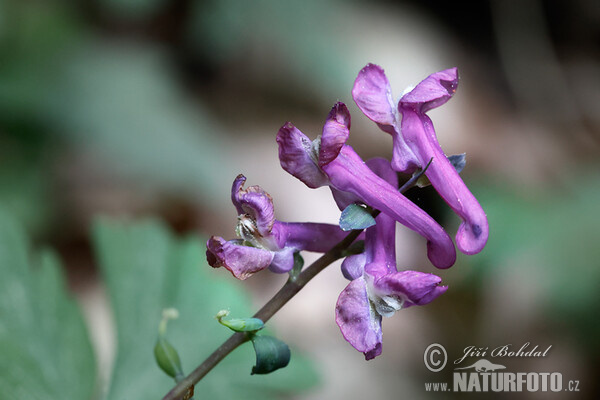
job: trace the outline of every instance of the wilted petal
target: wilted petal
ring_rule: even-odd
[[[213,268],[223,267],[230,271],[236,278],[243,280],[255,273],[268,267],[273,259],[273,253],[269,251],[253,247],[245,246],[241,244],[241,240],[226,241],[222,238],[213,236],[207,242],[207,250],[206,254],[208,262]]]
[[[279,155],[280,163],[283,169],[303,182],[310,188],[317,188],[328,184],[328,180],[325,174],[319,168],[317,164],[317,150],[311,141],[300,131],[295,126],[288,122],[279,129],[276,139],[279,147]]]
[[[346,288],[341,292],[336,305],[336,322],[340,329],[345,339],[357,350],[364,353],[367,360],[371,359],[382,353],[382,343],[381,316],[371,311],[366,285],[364,277],[359,277],[348,284]]]
[[[382,296],[392,296],[404,301],[402,309],[413,305],[424,305],[429,303],[442,294],[447,290],[447,286],[439,286],[441,278],[433,274],[424,273],[416,271],[402,271],[389,274],[375,280],[374,289],[377,295]]]
[[[258,186],[251,186],[243,190],[243,185],[246,179],[241,173],[234,181],[232,188],[232,200],[237,210],[239,215],[247,214],[251,216],[255,223],[258,231],[261,236],[265,237],[269,235],[275,220],[273,202],[270,195]]]
[[[452,209],[463,221],[456,234],[456,243],[460,251],[466,254],[476,254],[484,248],[488,238],[488,222],[484,211],[474,196],[469,190],[456,170],[449,161],[438,143],[432,122],[427,115],[413,111],[412,109],[400,107],[403,114],[402,125],[402,132],[407,141],[411,141],[416,149],[421,165],[426,165],[432,157],[432,162],[425,173],[431,184]]]
[[[458,85],[458,71],[456,67],[434,73],[422,81],[412,90],[401,98],[400,103],[404,108],[409,106],[419,112],[424,113],[431,109],[441,106],[449,100],[455,93]]]

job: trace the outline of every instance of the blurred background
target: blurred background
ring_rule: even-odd
[[[385,68],[395,95],[434,72],[457,65],[462,76],[456,96],[446,105],[429,113],[446,154],[467,153],[467,166],[461,175],[487,212],[490,224],[489,244],[479,256],[460,256],[455,267],[435,272],[426,259],[422,240],[406,229],[398,227],[398,266],[440,274],[451,290],[428,307],[407,309],[384,321],[384,353],[369,363],[342,338],[333,318],[335,300],[346,284],[336,264],[322,273],[272,320],[280,336],[316,360],[322,385],[297,399],[444,398],[458,395],[425,392],[424,382],[451,381],[451,369],[435,375],[423,365],[423,352],[430,343],[442,343],[453,360],[468,346],[492,348],[507,344],[553,347],[546,359],[502,359],[509,371],[561,372],[566,379],[580,379],[580,394],[556,393],[557,398],[597,398],[600,394],[600,289],[599,205],[600,193],[600,4],[592,0],[446,2],[438,0],[405,1],[151,0],[1,0],[0,5],[0,204],[24,223],[35,242],[56,248],[63,260],[71,289],[82,305],[95,345],[101,374],[106,378],[115,353],[110,315],[90,246],[90,222],[100,214],[132,219],[158,215],[177,232],[233,237],[236,215],[228,195],[235,175],[245,173],[250,185],[261,185],[274,199],[278,220],[337,222],[339,214],[326,188],[311,190],[279,168],[275,138],[278,128],[289,120],[309,136],[317,137],[331,106],[337,101],[348,103],[353,118],[351,143],[362,157],[391,156],[391,138],[362,115],[349,94],[358,71],[370,61]],[[452,237],[460,221],[431,188],[409,191],[410,197],[445,225]],[[257,308],[264,303],[286,278],[265,273],[247,280]],[[546,393],[521,393],[520,398],[545,398]]]

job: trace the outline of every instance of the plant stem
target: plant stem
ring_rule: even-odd
[[[296,280],[290,280],[253,316],[260,319],[265,323],[294,296],[312,279],[320,272],[329,265],[338,259],[342,257],[342,253],[360,234],[362,230],[353,230],[344,239],[300,273]],[[230,337],[218,348],[199,366],[186,377],[178,382],[174,388],[162,399],[164,400],[179,400],[190,386],[194,385],[199,381],[213,368],[232,351],[249,339],[246,333],[239,332],[234,334]]]
[[[305,286],[314,277],[325,268],[343,256],[343,251],[349,247],[363,230],[353,230],[342,240],[300,273],[296,279],[290,279],[253,317],[261,319],[265,323]],[[239,332],[231,336],[200,365],[186,377],[179,381],[167,395],[162,400],[180,400],[190,387],[196,384],[222,360],[237,347],[249,340],[247,333]],[[432,158],[425,168],[406,182],[399,190],[401,194],[410,189],[431,164]],[[371,215],[375,217],[381,212],[375,209]]]

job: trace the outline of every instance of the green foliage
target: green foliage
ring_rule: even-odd
[[[520,192],[514,188],[498,185],[487,185],[483,188],[474,187],[474,191],[487,213],[491,229],[490,238],[485,250],[473,259],[487,266],[474,269],[476,275],[485,276],[491,273],[493,268],[502,268],[520,258],[529,266],[522,274],[535,275],[527,280],[536,282],[535,290],[543,297],[547,318],[576,336],[578,342],[583,344],[587,352],[600,353],[600,347],[597,338],[600,334],[600,323],[597,317],[600,312],[600,293],[598,289],[600,281],[598,234],[600,215],[598,211],[598,200],[600,196],[600,181],[598,177],[580,176],[576,179],[557,185],[550,190],[539,192]]]
[[[82,317],[74,301],[67,295],[59,261],[50,251],[31,252],[23,231],[12,219],[2,212],[0,218],[0,305],[0,397],[7,399],[45,400],[50,399],[78,400],[91,398],[95,385],[95,367],[92,349]]]
[[[201,362],[231,334],[213,319],[216,312],[226,307],[235,315],[249,315],[251,302],[238,285],[220,271],[211,269],[206,263],[204,243],[195,238],[176,241],[161,224],[149,221],[135,224],[100,221],[95,227],[96,247],[112,305],[118,331],[118,353],[108,399],[156,398],[158,394],[166,393],[173,386],[173,381],[159,370],[154,361],[152,351],[156,338],[156,329],[163,308],[176,308],[179,312],[179,319],[169,322],[168,341],[178,349],[184,372],[188,373]],[[196,392],[208,399],[269,399],[271,393],[297,391],[315,385],[316,375],[306,360],[296,354],[288,367],[268,376],[250,376],[249,368],[253,363],[253,351],[249,345],[243,345],[231,354],[197,385]]]
[[[252,367],[251,374],[268,374],[285,367],[289,364],[291,356],[290,350],[287,344],[271,336],[263,335],[255,335],[251,338],[256,355],[256,365]]]

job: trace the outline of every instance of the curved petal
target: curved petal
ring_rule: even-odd
[[[350,126],[350,115],[348,110],[344,103],[338,102],[334,106],[330,112],[324,125],[322,133],[321,142],[319,150],[319,167],[322,167],[335,159],[338,155],[342,147],[348,139]]]
[[[427,115],[403,107],[402,131],[405,138],[413,143],[422,165],[427,164],[432,157],[433,161],[425,172],[432,185],[454,212],[460,216],[463,221],[456,234],[456,243],[459,250],[465,254],[476,254],[483,249],[488,239],[489,229],[487,218],[483,209],[464,183],[462,179],[445,155],[437,140],[433,124]]]
[[[380,278],[375,280],[374,287],[378,295],[390,296],[394,296],[404,300],[403,308],[414,305],[424,305],[429,303],[442,294],[447,290],[447,286],[439,286],[441,278],[433,274],[419,272],[417,271],[401,271],[386,275]]]
[[[234,181],[232,188],[232,201],[238,211],[238,215],[249,214],[256,224],[256,228],[261,236],[265,237],[270,234],[274,221],[274,210],[273,201],[270,195],[258,186],[251,186],[243,190],[243,185],[246,179],[241,173]]]
[[[311,156],[312,152],[316,152],[312,142],[299,130],[295,126],[288,122],[279,129],[276,139],[279,147],[279,155],[280,163],[283,169],[303,182],[310,188],[317,188],[328,184],[328,180],[325,174],[319,168],[317,164],[317,159],[318,155]]]
[[[207,250],[206,254],[208,263],[214,268],[223,267],[230,271],[237,279],[244,280],[253,274],[268,267],[273,259],[273,253],[269,251],[257,248],[242,245],[240,240],[226,241],[222,238],[213,236],[207,242]]]
[[[238,215],[244,214],[244,211],[240,202],[239,193],[243,190],[242,188],[246,180],[246,178],[243,174],[239,174],[234,180],[231,191],[231,200],[235,207]]]
[[[273,259],[268,269],[275,273],[287,273],[293,268],[294,264],[294,260],[293,256],[295,249],[290,247],[286,247],[279,251],[274,252]]]
[[[342,149],[338,157],[328,164],[322,167],[324,171],[329,177],[332,186],[339,190],[350,192],[361,198],[364,203],[389,215],[397,221],[418,233],[427,239],[428,257],[437,268],[447,268],[455,264],[456,254],[452,241],[440,225],[424,211],[411,202],[388,183],[368,168],[350,146],[346,145]]]
[[[355,81],[352,91],[352,95],[355,102],[361,111],[370,119],[378,124],[394,126],[396,123],[396,106],[393,99],[390,85],[384,71],[380,66],[369,63],[360,71]]]
[[[357,350],[364,353],[367,360],[371,359],[382,353],[382,344],[381,316],[371,311],[366,285],[365,278],[361,277],[349,283],[345,289],[341,292],[336,305],[336,322],[339,327],[344,338]]]
[[[345,258],[341,266],[341,270],[344,277],[349,280],[355,280],[363,275],[367,257],[365,252],[357,254],[351,255]]]
[[[458,69],[455,67],[432,74],[422,81],[412,90],[400,99],[399,106],[412,108],[422,113],[424,113],[431,109],[441,106],[449,100],[455,93],[458,85]]]
[[[377,175],[384,179],[394,187],[398,187],[398,177],[396,171],[392,169],[390,161],[384,158],[379,157],[375,157],[366,161],[366,165]],[[337,206],[340,210],[344,210],[349,205],[355,203],[361,203],[361,200],[355,195],[351,193],[338,190],[331,186],[329,186]]]

